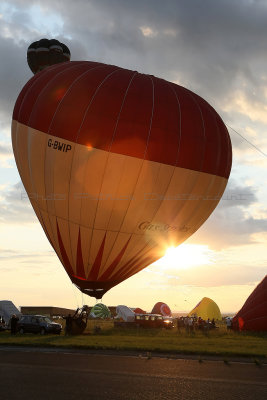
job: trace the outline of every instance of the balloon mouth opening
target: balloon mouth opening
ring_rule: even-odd
[[[98,299],[102,299],[103,296],[106,292],[119,283],[117,280],[117,282],[113,281],[114,282],[88,281],[83,279],[79,279],[79,278],[74,276],[70,276],[71,280],[80,291],[89,296]]]
[[[102,299],[103,296],[106,291],[105,289],[100,288],[98,289],[79,289],[84,293],[92,297],[95,297],[97,299]]]

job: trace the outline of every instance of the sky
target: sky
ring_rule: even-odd
[[[267,256],[267,187],[266,183],[267,163],[267,2],[263,0],[137,0],[60,0],[54,1],[2,0],[0,4],[0,261],[0,300],[13,300],[17,306],[46,305],[74,308],[83,304],[94,305],[95,300],[80,293],[71,283],[60,262],[50,245],[29,203],[15,164],[11,142],[11,124],[13,108],[19,92],[32,75],[26,60],[27,47],[33,42],[45,37],[58,39],[70,48],[73,60],[89,60],[112,64],[156,76],[186,87],[207,100],[221,116],[228,128],[233,148],[233,165],[227,188],[217,208],[203,226],[190,238],[176,249],[169,249],[165,257],[109,291],[103,298],[103,303],[111,306],[122,304],[150,311],[157,301],[166,302],[173,311],[189,311],[204,297],[210,297],[217,303],[223,313],[237,312],[250,294],[266,274]]]

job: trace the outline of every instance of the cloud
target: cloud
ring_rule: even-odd
[[[0,141],[0,167],[6,168],[10,168],[10,166],[8,163],[9,160],[12,159],[13,159],[13,155],[12,151],[11,146],[10,144],[2,143]]]
[[[166,280],[166,284],[172,286],[176,286],[177,284],[198,287],[219,287],[223,286],[246,285],[254,285],[262,279],[266,272],[266,264],[263,266],[254,266],[254,265],[243,267],[245,266],[235,265],[214,265],[192,268],[182,271],[176,271],[176,277],[165,278]],[[170,273],[174,273],[174,271],[170,271]]]
[[[34,212],[28,199],[25,194],[25,190],[21,182],[18,183],[10,187],[5,187],[5,190],[1,189],[0,214],[0,223],[11,224],[24,224],[33,223],[37,222]]]
[[[253,212],[254,205],[257,206],[258,200],[258,189],[251,186],[241,185],[230,179],[227,187],[218,206],[206,222],[193,236],[189,242],[194,243],[209,244],[210,248],[218,250],[229,247],[253,243],[256,241],[254,234],[267,232],[267,219],[264,214],[261,218],[255,218]]]

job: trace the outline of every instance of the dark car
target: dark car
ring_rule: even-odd
[[[171,317],[163,317],[162,315],[158,314],[136,314],[133,321],[128,322],[122,321],[115,321],[114,323],[114,327],[136,327],[152,329],[156,328],[160,328],[171,329],[174,327],[173,320]]]
[[[60,334],[62,329],[62,325],[51,321],[48,317],[39,315],[23,315],[18,322],[17,327],[17,329],[20,334],[27,333],[37,333],[44,334],[51,333]]]

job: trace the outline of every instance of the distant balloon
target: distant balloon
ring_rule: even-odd
[[[160,302],[159,302],[155,304],[151,312],[153,314],[160,314],[164,316],[172,316],[172,313],[169,307],[166,303]]]
[[[27,53],[27,58],[28,64],[31,70],[34,74],[44,69],[49,66],[63,62],[70,61],[70,51],[66,45],[62,43],[55,39],[42,39],[32,43],[29,47]]]
[[[188,316],[192,316],[197,315],[195,316],[200,317],[204,320],[206,320],[209,318],[211,321],[214,317],[215,320],[222,320],[222,316],[220,310],[218,306],[212,299],[205,297],[189,312]]]
[[[140,271],[164,255],[167,247],[180,245],[203,224],[217,205],[225,189],[231,168],[231,144],[227,129],[216,111],[203,99],[187,89],[159,78],[120,68],[116,66],[84,61],[63,63],[49,67],[36,75],[24,86],[17,100],[13,113],[12,142],[18,170],[35,212],[51,244],[55,250],[71,280],[81,291],[98,299],[111,288]]]
[[[97,303],[91,310],[90,315],[91,316],[94,318],[102,318],[100,319],[110,318],[111,316],[111,314],[109,308],[105,305],[101,303]]]

